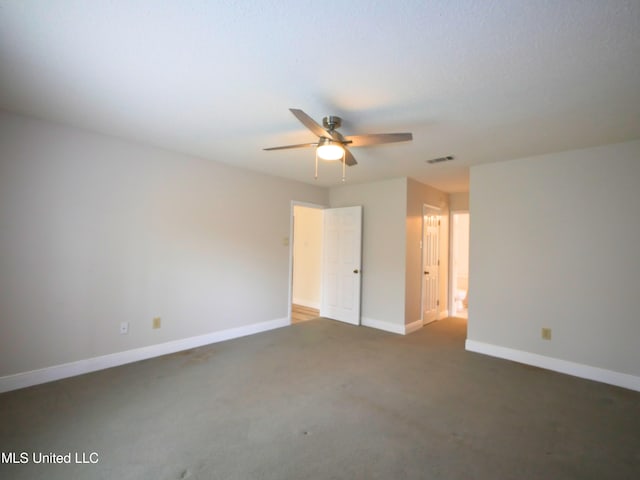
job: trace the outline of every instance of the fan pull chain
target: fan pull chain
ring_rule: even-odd
[[[343,150],[342,165],[342,182],[345,182],[346,180],[346,152],[347,151]]]

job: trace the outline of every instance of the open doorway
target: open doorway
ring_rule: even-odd
[[[290,251],[289,316],[292,324],[321,316],[355,325],[360,325],[362,250],[362,206],[327,208],[320,205],[308,204],[293,201],[291,210],[290,241],[286,238]]]
[[[468,301],[469,269],[469,247],[470,219],[469,212],[452,212],[452,226],[451,265],[451,293],[450,297],[451,301],[450,310],[452,316],[464,318],[468,318]]]
[[[321,302],[322,260],[323,219],[323,207],[305,204],[294,204],[292,208],[292,215],[291,280],[290,313],[291,323],[297,323],[319,317],[320,304]]]

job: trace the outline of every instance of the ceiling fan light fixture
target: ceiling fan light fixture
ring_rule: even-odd
[[[343,159],[344,153],[344,148],[338,143],[326,138],[321,138],[316,151],[319,158],[328,161],[334,161]]]

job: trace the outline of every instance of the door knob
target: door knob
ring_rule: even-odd
[[[358,274],[359,272],[359,270],[358,269],[354,269],[353,272],[354,274]]]
[[[424,274],[427,275],[430,273],[428,271],[424,271]]]

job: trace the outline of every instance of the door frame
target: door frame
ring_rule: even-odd
[[[441,253],[440,249],[441,237],[440,239],[441,233],[442,208],[435,205],[424,203],[422,208],[421,229],[422,233],[421,242],[421,262],[420,266],[421,278],[421,286],[420,319],[423,325],[425,325],[424,312],[424,304],[425,300],[424,296],[425,288],[425,275],[422,274],[424,268],[425,252],[425,236],[424,217],[429,214],[435,214],[439,217],[438,232],[438,262],[440,259]],[[438,268],[437,294],[438,302],[440,297],[440,268]],[[435,321],[440,319],[440,304],[437,307],[436,317]]]
[[[293,282],[293,266],[294,244],[295,240],[294,235],[294,207],[297,206],[308,208],[323,210],[330,207],[327,205],[318,204],[300,201],[292,200],[290,207],[290,214],[289,237],[287,238],[289,249],[289,268],[288,291],[287,317],[290,325],[292,322]]]

